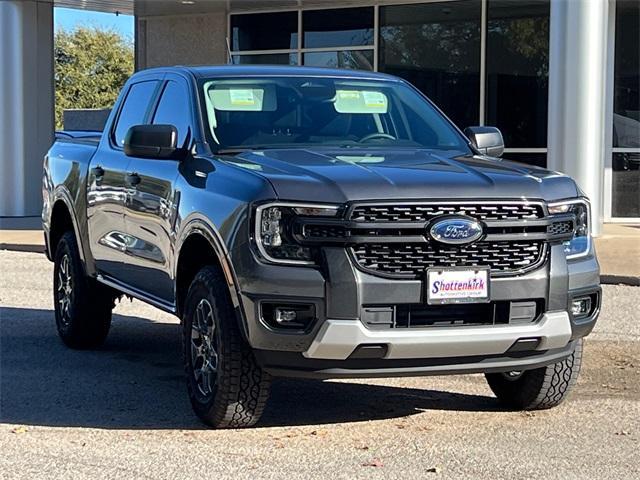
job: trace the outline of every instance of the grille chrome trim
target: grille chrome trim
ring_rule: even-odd
[[[302,219],[298,239],[301,244],[340,245],[345,247],[355,267],[359,270],[375,276],[393,279],[420,279],[426,268],[469,267],[480,266],[490,268],[493,277],[519,276],[543,266],[547,262],[550,245],[567,240],[572,236],[575,223],[573,215],[549,215],[546,202],[539,200],[515,199],[489,200],[477,199],[456,200],[358,201],[347,203],[342,218],[324,219],[320,222]],[[475,219],[483,225],[484,234],[477,242],[461,245],[444,245],[431,239],[425,229],[446,216],[463,216]],[[376,254],[367,260],[365,253],[378,247],[391,254],[379,256],[386,261],[376,266]],[[536,246],[531,256],[523,245]]]
[[[513,200],[475,200],[445,201],[409,201],[387,202],[356,202],[347,207],[346,218],[352,221],[360,223],[399,223],[428,222],[439,216],[446,215],[466,215],[484,221],[520,221],[541,219],[547,216],[547,211],[544,202],[539,201]]]
[[[540,267],[546,263],[548,255],[548,243],[539,241],[501,242],[481,242],[460,246],[429,244],[366,244],[349,247],[348,252],[355,266],[363,272],[381,277],[393,279],[421,279],[427,268],[474,267],[489,267],[492,277],[516,276],[524,274]],[[375,254],[386,261],[385,268],[373,267]],[[378,253],[366,253],[372,249],[378,249]],[[521,267],[516,266],[520,262],[529,262]],[[479,248],[484,253],[478,254]],[[367,262],[367,255],[371,261]]]

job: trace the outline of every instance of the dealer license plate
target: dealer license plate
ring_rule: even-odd
[[[455,303],[489,302],[489,285],[490,277],[488,268],[470,269],[436,269],[427,269],[427,279],[425,283],[427,303],[432,304]]]

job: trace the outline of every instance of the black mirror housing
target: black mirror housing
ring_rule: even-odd
[[[172,125],[133,125],[127,132],[124,143],[124,152],[126,156],[156,159],[174,159],[179,160],[184,158],[184,150],[177,146],[178,133],[176,127]]]
[[[494,157],[500,157],[504,151],[504,141],[501,133],[499,129],[495,127],[481,126],[466,127],[464,133],[479,152],[486,155]]]

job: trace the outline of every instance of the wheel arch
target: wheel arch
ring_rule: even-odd
[[[59,188],[55,192],[52,204],[51,213],[48,221],[47,256],[51,261],[54,257],[57,245],[60,240],[66,231],[73,231],[76,238],[81,261],[86,270],[86,260],[83,242],[79,235],[78,221],[70,194],[65,189]]]
[[[213,265],[220,269],[226,281],[227,288],[240,329],[244,338],[248,339],[245,314],[242,305],[236,276],[225,245],[217,230],[205,220],[200,218],[196,218],[188,222],[180,235],[176,250],[176,259],[174,275],[175,283],[175,300],[176,314],[181,318],[183,311],[188,289],[193,279],[200,269],[207,265]]]

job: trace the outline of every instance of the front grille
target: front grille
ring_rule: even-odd
[[[522,241],[516,242],[500,241],[498,242],[480,242],[468,245],[447,245],[435,243],[403,244],[392,243],[384,244],[364,244],[351,247],[353,257],[360,268],[374,274],[405,278],[422,278],[426,269],[436,267],[490,267],[493,274],[517,274],[534,269],[544,262],[546,254],[546,243],[537,241]]]
[[[540,204],[515,203],[493,204],[479,204],[475,203],[465,204],[455,204],[439,203],[437,204],[410,204],[388,205],[359,205],[353,208],[350,215],[350,220],[357,222],[427,222],[439,216],[446,215],[465,215],[486,221],[511,220],[522,220],[543,218],[544,213]]]
[[[311,224],[304,226],[303,235],[306,238],[340,238],[345,237],[346,233],[345,227],[336,225],[319,225]]]
[[[551,224],[547,227],[547,233],[554,236],[567,234],[574,231],[574,226],[573,221],[564,221],[560,222],[556,222]]]

